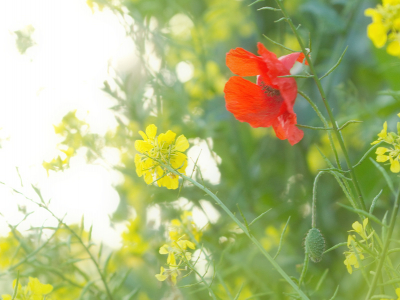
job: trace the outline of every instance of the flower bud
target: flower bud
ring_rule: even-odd
[[[316,263],[316,262],[320,262],[322,259],[323,254],[325,250],[325,242],[324,238],[319,229],[315,228],[311,228],[308,232],[305,239],[305,249],[308,253],[311,260]]]

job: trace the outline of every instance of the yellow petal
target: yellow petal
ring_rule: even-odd
[[[7,294],[3,294],[2,296],[2,300],[12,300],[12,296]]]
[[[381,22],[382,20],[382,15],[375,9],[370,8],[366,9],[364,13],[366,15],[364,16],[368,16],[372,17],[373,22]]]
[[[187,246],[192,249],[195,249],[195,244],[189,241],[187,241]]]
[[[349,247],[350,248],[352,240],[353,242],[354,240],[354,239],[352,235],[350,235],[348,236],[347,247]]]
[[[156,277],[158,281],[163,281],[167,279],[169,277],[167,275],[157,274],[154,276]]]
[[[145,171],[144,174],[144,179],[146,183],[147,184],[151,184],[154,180],[151,172],[149,171]]]
[[[361,224],[357,221],[352,224],[352,228],[358,233],[361,233],[363,228]]]
[[[52,285],[48,284],[43,284],[36,278],[29,277],[29,281],[28,286],[32,293],[36,294],[43,295],[50,293],[53,289]]]
[[[135,149],[140,152],[143,153],[148,151],[155,147],[149,143],[150,142],[140,140],[136,140],[135,143]]]
[[[177,177],[173,178],[171,178],[169,185],[166,187],[169,189],[177,189],[179,186],[179,178]]]
[[[364,231],[366,228],[366,227],[368,224],[369,219],[367,218],[365,218],[363,222]]]
[[[171,265],[176,266],[176,261],[174,253],[170,252],[167,259],[167,264]]]
[[[382,138],[386,138],[387,136],[387,122],[385,121],[383,125],[383,128],[382,131],[377,135]]]
[[[139,131],[139,133],[143,139],[143,140],[147,141],[148,139],[148,138],[144,132],[143,131]]]
[[[380,22],[376,22],[368,25],[367,30],[367,34],[377,48],[380,48],[384,46],[387,40],[387,31],[384,25]]]
[[[378,147],[375,153],[381,155],[387,152],[388,151],[390,150],[384,147]]]
[[[378,155],[376,159],[377,162],[386,162],[389,158],[389,156],[385,155]]]
[[[398,159],[394,160],[391,162],[391,166],[390,168],[391,172],[395,173],[399,173],[400,171],[400,164],[398,160],[396,160]]]
[[[390,43],[389,43],[386,50],[388,54],[389,54],[393,56],[400,56],[400,42],[398,41],[394,41]]]
[[[400,297],[400,288],[396,288],[396,290],[395,291],[397,296]]]
[[[175,150],[182,152],[186,151],[189,147],[189,145],[188,141],[184,135],[180,135],[176,140],[175,145]]]
[[[184,169],[185,163],[187,160],[187,156],[184,154],[180,152],[177,152],[172,155],[171,156],[170,162],[172,167],[175,169],[180,168],[180,169]]]
[[[159,253],[162,254],[167,254],[169,253],[168,249],[168,245],[166,244],[164,244],[161,248],[160,246]]]
[[[154,124],[150,124],[152,125],[147,126],[146,130],[146,134],[149,139],[154,139],[157,133],[157,128]]]
[[[169,147],[169,145],[171,145],[175,139],[176,135],[176,133],[175,133],[170,130],[168,130],[165,134],[163,133],[159,135],[158,140],[158,144],[162,147]]]

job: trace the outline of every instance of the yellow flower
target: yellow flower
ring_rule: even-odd
[[[53,290],[53,287],[49,284],[43,284],[36,278],[29,277],[28,289],[30,290],[33,295],[38,295],[40,296],[48,294]]]
[[[168,276],[163,274],[165,270],[161,265],[160,272],[160,274],[157,274],[155,275],[156,277],[159,281],[163,281],[168,278]]]
[[[171,167],[184,174],[187,166],[187,157],[183,152],[189,148],[189,144],[185,136],[181,135],[176,138],[176,134],[169,130],[165,133],[161,133],[157,138],[157,127],[153,124],[146,127],[146,133],[139,131],[139,133],[143,139],[135,141],[135,148],[141,154],[136,154],[134,159],[136,167],[136,172],[139,177],[143,176],[146,183],[149,184],[157,180],[158,185],[166,187],[169,189],[176,189],[179,185],[179,178],[161,165],[157,160],[161,161],[163,163],[171,166]]]
[[[383,141],[391,145],[391,148],[383,147],[378,147],[375,153],[377,154],[376,161],[379,162],[386,162],[389,160],[390,164],[390,168],[391,172],[396,173],[400,173],[400,165],[399,161],[400,157],[400,136],[393,132],[387,132],[387,122],[385,122],[382,130],[378,135],[379,138],[371,144],[376,144]],[[398,122],[398,128],[400,128],[400,122]],[[400,117],[400,114],[397,115]]]
[[[344,262],[344,263],[346,266],[349,273],[350,274],[352,274],[353,270],[352,267],[357,268],[359,268],[359,262],[358,262],[356,254],[353,252],[347,252],[345,261]],[[362,253],[358,253],[359,257],[361,260],[365,258],[364,257]]]
[[[357,232],[362,238],[363,236],[363,239],[367,239],[368,238],[366,232],[366,227],[368,223],[368,218],[367,218],[363,220],[363,225],[362,225],[357,221],[352,224],[352,227],[356,233]],[[353,231],[352,229],[351,231]]]
[[[165,281],[169,276],[173,285],[176,285],[177,279],[176,279],[180,272],[180,271],[181,270],[176,267],[172,267],[168,269],[164,269],[162,266],[161,269],[160,274],[156,274],[155,277],[160,281]]]
[[[353,230],[350,230],[350,232],[356,232],[362,237],[362,241],[357,241],[356,236],[349,233],[347,243],[348,251],[344,251],[345,257],[344,263],[347,269],[350,274],[352,274],[353,268],[359,268],[359,262],[365,258],[363,252],[363,248],[359,244],[364,243],[366,247],[370,247],[368,241],[373,235],[367,236],[366,228],[368,224],[368,218],[363,220],[363,224],[361,224],[357,221],[352,224]]]
[[[380,22],[376,22],[369,25],[368,24],[367,30],[367,34],[368,36],[372,41],[377,48],[382,48],[385,44],[387,40],[387,34],[385,26]]]
[[[399,157],[397,156],[394,160],[391,156],[390,159],[391,166],[390,168],[391,172],[395,173],[399,173],[400,172],[400,168]]]
[[[377,48],[383,47],[387,42],[389,43],[386,51],[391,55],[400,57],[400,0],[383,0],[382,3],[384,5],[377,5],[375,9],[369,8],[365,10],[365,15],[372,18],[372,23],[368,25],[367,34]]]
[[[390,55],[395,56],[400,56],[400,42],[396,40],[390,43],[387,48],[387,51]]]
[[[19,282],[17,290],[16,300],[41,300],[45,299],[45,296],[50,293],[53,289],[52,285],[48,284],[43,284],[36,278],[29,277],[29,281],[27,286],[22,287],[22,286]],[[11,295],[2,295],[3,300],[10,300],[12,299]],[[13,282],[13,289],[15,289],[16,281],[15,279]]]

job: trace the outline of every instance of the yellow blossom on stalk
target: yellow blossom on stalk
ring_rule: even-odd
[[[161,267],[160,273],[155,275],[158,281],[163,281],[170,277],[170,282],[174,285],[176,284],[177,278],[181,271],[186,270],[187,262],[192,259],[192,254],[189,249],[195,250],[195,244],[188,239],[190,239],[189,235],[185,233],[185,229],[190,231],[196,238],[196,233],[200,240],[200,232],[194,223],[191,218],[191,212],[184,212],[182,216],[182,222],[177,219],[173,219],[169,227],[169,237],[171,242],[165,244],[160,247],[159,254],[168,255],[166,263],[170,266],[167,268]]]
[[[135,141],[135,148],[140,154],[135,154],[135,162],[137,175],[141,177],[143,176],[146,183],[149,184],[157,180],[158,185],[166,187],[169,189],[176,189],[179,185],[179,180],[178,176],[172,173],[166,168],[162,166],[158,161],[170,166],[180,172],[184,174],[187,166],[187,157],[183,152],[189,148],[189,144],[185,136],[181,135],[176,138],[176,134],[170,130],[157,136],[157,127],[153,124],[146,127],[146,133],[139,131],[139,133],[143,139]]]
[[[17,294],[15,300],[43,300],[47,297],[45,296],[50,293],[53,289],[52,285],[48,284],[44,284],[42,283],[36,278],[29,277],[29,281],[27,286],[21,287],[23,286],[19,283],[18,282]],[[6,295],[2,295],[2,299],[5,300],[11,300],[12,296],[8,294],[4,294]],[[13,283],[13,289],[15,289],[16,284],[16,280],[14,280]]]
[[[363,224],[362,225],[357,221],[352,224],[352,227],[354,230],[356,232],[364,239],[366,240],[368,238],[366,234],[366,227],[368,223],[368,218],[367,218],[363,220]],[[353,231],[352,229],[351,231]]]
[[[384,122],[382,131],[378,135],[378,139],[371,144],[373,145],[383,141],[384,142],[391,145],[391,147],[378,147],[375,153],[377,154],[376,161],[379,162],[385,162],[389,161],[390,167],[391,172],[396,173],[400,173],[400,161],[399,163],[400,157],[400,122],[397,123],[398,133],[392,132],[387,133],[387,122]],[[400,117],[400,114],[397,115]]]
[[[400,0],[383,0],[382,5],[378,4],[376,8],[369,8],[365,10],[365,15],[372,18],[372,23],[368,25],[367,32],[368,36],[377,48],[382,48],[388,42],[386,51],[391,55],[400,57]]]
[[[363,253],[363,248],[356,244],[359,243],[366,243],[368,247],[368,241],[373,235],[367,236],[366,227],[368,224],[368,218],[364,219],[362,224],[357,221],[352,224],[353,229],[348,232],[355,232],[361,236],[363,240],[358,241],[355,235],[348,234],[347,246],[349,250],[344,252],[345,256],[344,264],[345,264],[347,269],[350,274],[352,274],[353,268],[360,268],[359,261],[364,259],[365,257]]]

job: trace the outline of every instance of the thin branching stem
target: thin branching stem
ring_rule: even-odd
[[[309,300],[308,296],[303,292],[289,276],[271,256],[264,248],[256,238],[250,234],[245,225],[237,219],[235,215],[231,211],[218,197],[207,188],[203,185],[189,177],[179,172],[175,169],[170,166],[165,164],[159,160],[155,160],[163,167],[167,169],[171,172],[190,182],[197,187],[209,195],[212,199],[216,201],[217,203],[228,215],[239,227],[251,241],[267,259],[277,271],[292,287],[303,300]]]
[[[354,187],[358,196],[358,200],[363,210],[367,210],[365,204],[357,178],[351,164],[347,149],[341,136],[330,106],[319,78],[318,77],[308,52],[297,30],[292,21],[288,15],[281,1],[275,0],[278,6],[281,10],[284,17],[288,23],[297,39],[300,46],[305,57],[307,61],[315,82],[320,93],[324,104],[326,108],[327,112],[336,136],[339,142],[340,146],[345,158],[347,165],[351,175]]]
[[[396,221],[399,208],[400,188],[395,198],[395,202],[393,208],[390,221],[389,227],[379,259],[372,282],[365,299],[367,300],[371,297],[375,290],[385,260],[388,253],[388,249],[390,244],[391,237],[393,232]]]

